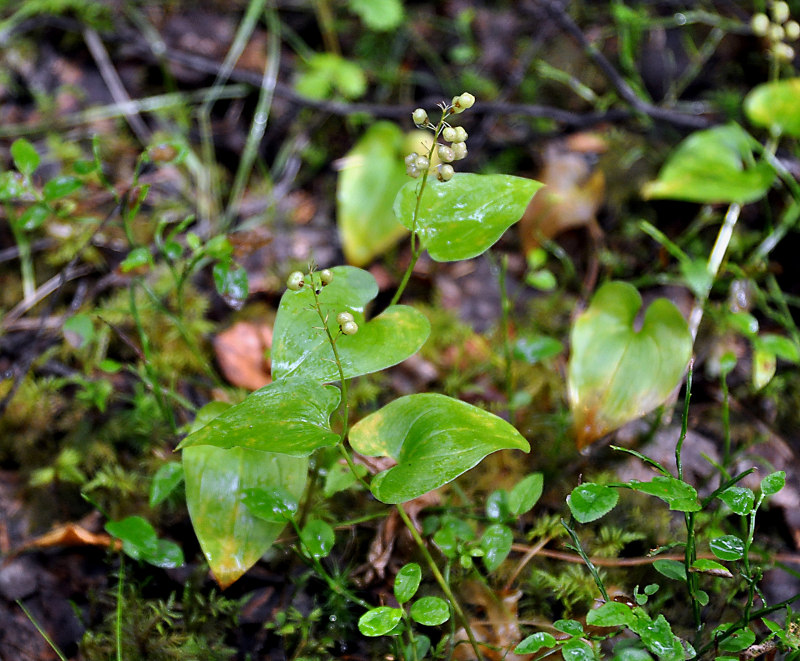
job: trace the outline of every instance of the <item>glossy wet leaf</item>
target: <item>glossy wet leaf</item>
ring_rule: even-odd
[[[737,124],[729,124],[693,133],[677,146],[662,168],[657,179],[645,185],[643,191],[644,198],[667,198],[702,203],[746,203],[761,199],[777,176],[767,163],[755,161],[751,144],[752,138]]]
[[[164,501],[177,487],[184,480],[182,463],[171,461],[159,467],[154,476],[150,487],[149,502],[150,507],[155,507]]]
[[[486,515],[489,521],[496,522],[505,520],[509,518],[510,512],[508,505],[508,493],[504,490],[495,490],[487,496],[485,507]]]
[[[675,560],[664,559],[660,559],[653,562],[654,569],[664,576],[673,580],[686,581],[686,572],[684,564]]]
[[[616,506],[619,496],[616,489],[608,486],[592,483],[585,483],[574,488],[567,500],[570,510],[575,519],[581,523],[587,523],[602,517]]]
[[[638,620],[638,626],[631,627],[640,637],[645,647],[663,661],[682,661],[686,658],[680,640],[674,635],[668,622],[663,614],[659,614],[655,620],[643,617]],[[640,608],[639,614],[644,615]]]
[[[557,630],[568,634],[572,636],[578,636],[583,634],[583,626],[579,621],[570,619],[561,619],[553,622],[553,627]]]
[[[442,624],[450,618],[450,610],[447,602],[439,597],[431,596],[423,597],[413,603],[410,610],[410,616],[417,623],[428,626],[437,626]]]
[[[755,499],[754,493],[748,488],[734,486],[727,489],[718,496],[733,512],[741,516],[747,515],[751,512]]]
[[[291,520],[298,509],[298,499],[287,490],[277,486],[269,488],[252,488],[244,490],[242,501],[254,516],[269,522],[281,522],[285,523]]]
[[[394,594],[397,601],[401,606],[412,598],[416,592],[421,582],[422,574],[420,565],[416,563],[408,563],[399,570],[395,578],[394,589]]]
[[[513,533],[506,525],[500,524],[494,524],[486,528],[480,542],[481,549],[484,551],[483,562],[488,572],[493,572],[504,562],[510,552],[513,541]]]
[[[576,321],[571,332],[571,354],[568,370],[568,392],[578,448],[582,448],[611,431],[651,411],[664,402],[680,382],[692,351],[692,338],[686,322],[674,304],[664,298],[656,300],[646,309],[640,330],[634,329],[634,322],[642,304],[640,295],[632,285],[622,282],[609,282],[598,289],[588,308]]]
[[[434,261],[454,261],[468,259],[480,255],[493,245],[511,225],[519,221],[533,196],[542,184],[534,180],[506,175],[482,175],[458,172],[449,182],[441,182],[429,177],[420,203],[416,229],[424,246]],[[400,190],[394,203],[394,212],[402,224],[410,230],[414,229],[414,211],[417,203],[416,194],[419,182],[411,181]]]
[[[49,180],[44,186],[42,190],[43,196],[45,201],[50,202],[64,197],[76,191],[83,185],[81,180],[71,176],[61,175]]]
[[[122,541],[122,549],[129,557],[163,568],[173,568],[182,566],[185,562],[181,548],[173,542],[167,540],[159,539],[155,530],[149,522],[139,516],[130,516],[120,521],[110,522],[106,524],[105,528],[108,533]]]
[[[581,640],[573,639],[563,644],[561,648],[561,654],[564,661],[597,661],[591,646]]]
[[[330,429],[330,416],[339,404],[340,396],[339,390],[332,386],[324,386],[307,378],[289,378],[276,381],[252,393],[239,404],[230,407],[203,427],[184,438],[178,449],[207,445],[228,449],[235,447],[241,447],[296,456],[307,456],[319,448],[336,445],[340,436]]]
[[[532,509],[541,496],[543,489],[543,475],[540,473],[533,473],[524,478],[513,487],[509,493],[508,500],[508,505],[511,513],[518,516],[526,513]]]
[[[702,573],[711,576],[729,578],[733,578],[733,574],[722,564],[713,560],[705,558],[701,558],[694,561],[691,566],[691,572]]]
[[[400,188],[408,181],[403,160],[405,141],[404,133],[393,122],[377,122],[370,127],[363,136],[342,160],[343,164],[337,180],[337,223],[344,253],[348,262],[361,267],[383,253],[409,231],[397,220],[392,210],[392,203]]]
[[[331,269],[334,277],[330,284],[322,288],[319,296],[323,314],[327,315],[332,332],[336,331],[336,316],[343,311],[350,311],[359,327],[355,335],[340,335],[335,341],[346,379],[382,370],[401,362],[416,353],[424,343],[430,333],[430,325],[424,315],[413,308],[402,305],[391,306],[378,316],[368,322],[364,321],[365,307],[378,293],[377,283],[369,272],[354,267],[340,266]],[[316,311],[310,308],[314,301],[313,294],[307,287],[299,291],[287,290],[282,297],[273,330],[272,363],[272,376],[276,379],[292,376],[300,376],[321,381],[338,381],[340,377],[328,339],[321,327],[322,323]]]
[[[213,278],[217,292],[225,301],[228,305],[237,310],[243,306],[249,294],[249,286],[247,272],[244,268],[234,262],[225,260],[227,261],[221,261],[214,265],[212,272]]]
[[[770,496],[776,494],[784,488],[785,484],[785,478],[786,476],[785,471],[776,471],[766,476],[761,483],[761,489],[764,496]]]
[[[745,628],[739,630],[723,640],[719,641],[718,647],[720,651],[730,653],[737,653],[742,652],[754,644],[756,639],[755,633],[749,629]],[[722,627],[723,630],[728,627]]]
[[[516,449],[529,452],[529,444],[515,428],[500,418],[479,408],[440,394],[423,393],[401,397],[360,421],[351,429],[349,439],[354,450],[366,456],[384,456],[393,458],[398,464],[376,475],[371,482],[372,493],[379,500],[386,503],[398,503],[405,502],[442,486],[478,464],[486,456],[501,449]]]
[[[711,540],[709,546],[711,550],[717,558],[726,561],[733,561],[741,559],[744,554],[744,543],[739,537],[732,535],[724,535]]]
[[[586,620],[587,625],[603,627],[622,626],[627,625],[633,622],[633,612],[631,607],[626,604],[614,601],[608,601],[598,607],[591,610],[587,613]]]
[[[316,558],[323,558],[328,556],[335,543],[335,533],[332,527],[325,522],[319,519],[311,519],[306,524],[301,531],[300,538],[304,546],[306,551]]]
[[[698,500],[696,489],[685,482],[669,476],[660,475],[647,482],[641,482],[633,479],[629,484],[631,488],[637,491],[651,495],[661,499],[669,505],[670,510],[689,512],[699,511],[701,506]]]
[[[770,129],[773,133],[800,137],[800,114],[798,110],[800,106],[800,78],[792,78],[760,84],[752,89],[745,98],[744,105],[744,111],[748,118],[754,125]]]
[[[556,644],[556,639],[550,634],[546,632],[537,632],[527,637],[521,641],[514,650],[514,654],[533,654],[544,648],[553,648]]]
[[[381,606],[368,611],[361,616],[358,622],[358,627],[363,636],[374,637],[384,635],[392,631],[400,622],[402,618],[402,609],[385,606]]]
[[[259,487],[269,489],[277,486],[285,489],[299,499],[305,486],[308,461],[307,457],[296,457],[240,447],[224,449],[207,445],[184,448],[182,455],[185,477],[187,505],[194,529],[204,554],[217,581],[223,588],[233,583],[253,565],[269,549],[286,524],[265,521],[254,516],[241,501],[248,489]]]

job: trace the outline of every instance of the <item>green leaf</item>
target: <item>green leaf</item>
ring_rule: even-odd
[[[757,391],[766,386],[771,380],[776,372],[777,362],[775,354],[769,351],[766,351],[754,345],[752,356],[752,376],[753,386]]]
[[[662,559],[654,561],[653,565],[654,569],[664,576],[671,579],[685,582],[687,578],[684,564],[675,560]]]
[[[154,476],[150,487],[149,502],[150,507],[155,507],[164,501],[184,479],[182,463],[170,461],[159,467]]]
[[[628,485],[634,490],[658,497],[669,505],[670,510],[689,512],[699,511],[701,506],[698,500],[696,490],[690,485],[673,477],[660,475],[655,477],[649,482],[641,482],[633,479]]]
[[[364,306],[378,294],[377,283],[372,275],[361,269],[345,266],[331,268],[335,279],[319,293],[320,304],[334,331],[338,312],[347,311],[352,313],[360,330],[354,335],[341,335],[335,340],[345,379],[382,370],[401,362],[417,352],[429,335],[430,325],[424,315],[411,307],[400,305],[390,307],[377,317],[368,322],[364,321]],[[314,301],[313,294],[307,287],[299,291],[287,290],[282,297],[273,330],[272,363],[272,374],[275,379],[291,376],[302,376],[321,381],[336,381],[340,378],[329,341],[321,327],[321,320],[316,311],[310,308]]]
[[[719,499],[723,501],[733,512],[741,516],[748,515],[752,510],[755,499],[754,493],[748,488],[734,486],[727,489],[718,495]]]
[[[761,491],[764,496],[770,496],[776,494],[784,488],[785,484],[785,471],[776,471],[766,476],[761,483]]]
[[[533,473],[524,478],[513,487],[509,494],[508,501],[510,512],[516,516],[519,516],[526,513],[532,509],[541,496],[543,489],[543,475],[540,473]]]
[[[595,293],[587,310],[577,318],[571,332],[572,351],[568,369],[568,391],[578,447],[582,448],[616,428],[651,411],[664,402],[679,383],[691,355],[692,339],[686,322],[675,305],[665,299],[657,299],[646,309],[640,331],[634,328],[634,322],[642,303],[640,295],[632,285],[622,282],[608,282]]]
[[[358,15],[368,29],[379,31],[387,31],[397,29],[404,19],[404,10],[401,0],[349,0],[348,4],[351,11]]]
[[[24,231],[32,231],[40,227],[51,214],[50,210],[45,204],[37,203],[27,208],[21,215],[17,221]]]
[[[138,247],[131,250],[122,262],[120,266],[121,271],[124,273],[152,264],[152,257],[148,248],[144,247]]]
[[[359,65],[333,53],[316,53],[306,61],[304,69],[295,82],[295,88],[298,93],[307,98],[321,100],[340,96],[352,101],[364,95],[367,87],[367,81],[363,71]]]
[[[298,509],[298,499],[286,489],[276,486],[268,488],[252,488],[244,490],[242,501],[254,516],[269,522],[284,523],[289,522],[294,516]]]
[[[609,512],[616,506],[619,496],[617,490],[609,486],[592,483],[584,483],[574,488],[567,500],[571,512],[575,519],[581,523],[587,523],[600,518]]]
[[[561,654],[564,661],[595,661],[596,659],[593,649],[590,645],[578,639],[573,639],[563,644],[561,648]]]
[[[71,176],[61,175],[50,180],[44,185],[42,193],[46,202],[51,202],[69,195],[83,186],[81,180]]]
[[[480,542],[481,549],[484,551],[483,562],[488,572],[493,572],[504,562],[510,552],[513,541],[513,533],[506,525],[500,524],[493,524],[485,530]]]
[[[87,345],[94,338],[94,325],[91,315],[79,313],[65,320],[63,326],[63,332],[68,344],[75,348],[81,348]]]
[[[720,559],[726,561],[733,561],[741,559],[744,554],[744,543],[739,537],[732,535],[724,535],[711,540],[709,546],[714,555]]]
[[[319,448],[336,445],[340,436],[330,429],[330,416],[339,404],[340,396],[339,390],[332,386],[324,386],[310,379],[295,377],[276,381],[252,393],[241,403],[229,408],[212,420],[205,426],[187,436],[177,448],[181,449],[194,446],[214,446],[226,449],[240,447],[295,456],[307,456]]]
[[[537,336],[525,337],[519,338],[515,344],[513,350],[514,357],[530,364],[535,364],[557,355],[562,352],[564,348],[562,343],[557,339],[541,335]]]
[[[343,250],[348,262],[357,266],[368,264],[374,258],[382,254],[408,232],[392,212],[392,203],[401,187],[408,181],[403,162],[405,139],[403,134],[396,124],[389,122],[377,122],[370,127],[363,136],[342,160],[343,166],[337,179],[337,222]]]
[[[258,487],[266,489],[282,487],[299,499],[305,486],[308,463],[307,457],[295,457],[240,447],[225,449],[205,445],[183,449],[183,456],[187,504],[190,516],[202,550],[217,581],[223,588],[233,583],[263,555],[279,535],[286,524],[269,522],[255,517],[241,501],[247,489]]]
[[[720,563],[710,559],[702,559],[702,558],[694,561],[691,566],[691,571],[717,577],[732,578],[733,574],[723,565]]]
[[[604,603],[599,607],[591,610],[587,613],[586,620],[587,625],[604,627],[621,626],[627,626],[633,622],[633,613],[631,607],[623,603],[612,601]]]
[[[723,652],[732,653],[742,652],[754,644],[756,637],[755,633],[751,630],[746,628],[742,628],[718,643],[718,649]],[[725,632],[733,625],[725,623],[715,628],[713,632],[715,636]]]
[[[397,601],[401,606],[412,598],[417,591],[421,582],[422,574],[420,565],[416,563],[408,563],[399,570],[395,578],[394,589],[394,594]]]
[[[355,451],[367,456],[387,456],[397,461],[397,465],[376,475],[371,481],[371,491],[378,500],[391,504],[405,502],[446,484],[476,465],[489,454],[502,449],[516,449],[528,452],[530,445],[515,428],[501,418],[469,404],[435,393],[422,393],[399,398],[358,422],[350,431],[350,443]]]
[[[553,627],[557,630],[568,634],[572,636],[578,636],[582,635],[584,630],[582,625],[579,621],[570,619],[561,619],[553,622]]]
[[[514,650],[514,654],[533,654],[544,648],[553,648],[556,644],[556,639],[550,634],[546,632],[537,632],[527,637],[521,641]]]
[[[16,200],[24,196],[28,190],[24,177],[20,173],[11,171],[0,173],[0,201],[11,201]]]
[[[450,611],[448,603],[444,600],[438,597],[432,596],[423,597],[413,603],[410,610],[410,615],[413,620],[420,624],[428,626],[438,626],[450,619]]]
[[[644,198],[667,198],[702,203],[747,203],[760,199],[769,189],[777,175],[766,162],[755,163],[751,145],[752,138],[737,124],[730,124],[692,133],[674,150],[661,170],[657,180],[647,183],[643,189]]]
[[[757,86],[750,91],[745,98],[744,105],[744,110],[750,122],[757,126],[767,128],[775,134],[783,134],[795,137],[800,137],[800,114],[797,109],[800,105],[800,78],[793,78],[765,83]]]
[[[533,180],[507,175],[482,175],[458,172],[449,182],[439,182],[429,177],[419,207],[416,228],[423,245],[435,261],[454,261],[474,258],[489,249],[509,227],[519,220],[536,192],[543,184]],[[420,182],[411,181],[401,189],[394,202],[394,212],[402,224],[410,230],[414,230],[414,214],[417,203],[416,192]]]
[[[789,362],[796,363],[800,362],[800,352],[795,342],[788,338],[781,335],[768,333],[764,333],[753,339],[754,346],[759,349],[769,352],[781,359]]]
[[[375,637],[388,634],[399,624],[402,618],[402,610],[398,608],[394,608],[386,606],[381,606],[368,611],[361,616],[358,622],[359,631],[365,636],[371,637]]]
[[[29,176],[36,170],[40,162],[40,158],[34,146],[27,140],[23,138],[19,138],[12,143],[10,150],[15,166],[19,172]]]
[[[215,264],[212,270],[213,277],[216,289],[219,294],[225,301],[229,305],[234,309],[240,309],[244,304],[249,294],[249,286],[247,272],[244,268],[232,261],[222,261]]]
[[[105,527],[106,531],[114,537],[122,540],[122,550],[130,557],[163,568],[171,568],[180,567],[185,563],[182,551],[178,545],[169,541],[159,539],[152,525],[140,516],[130,516],[120,521],[108,522]]]
[[[673,634],[669,623],[662,613],[655,619],[634,629],[648,650],[654,653],[660,659],[664,661],[682,661],[686,658],[680,640]]]
[[[307,551],[315,558],[324,558],[329,554],[335,543],[335,533],[332,527],[324,521],[317,519],[311,519],[306,524],[301,531],[300,538]]]

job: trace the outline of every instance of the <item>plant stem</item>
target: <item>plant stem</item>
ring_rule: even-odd
[[[117,661],[122,661],[122,604],[123,596],[124,574],[124,554],[120,553],[120,565],[117,592],[116,619],[115,624],[116,651]]]
[[[35,297],[35,280],[30,242],[23,229],[18,224],[16,217],[10,213],[10,209],[6,208],[9,220],[8,224],[11,228],[14,239],[18,249],[22,282],[23,297],[26,301]]]
[[[460,605],[454,595],[447,582],[442,575],[436,563],[428,550],[426,545],[401,503],[397,503],[396,508],[401,518],[409,531],[424,557],[439,586],[449,601],[453,609],[465,630],[473,650],[478,660],[483,661],[484,658],[480,651],[478,642],[475,638],[468,620]]]
[[[561,519],[560,523],[566,530],[573,542],[575,551],[580,555],[590,572],[601,594],[606,602],[611,600],[596,567],[584,550],[576,532],[572,529],[564,519]]]
[[[48,634],[40,624],[33,616],[22,602],[20,598],[15,602],[23,612],[31,623],[61,661],[69,661],[63,653],[57,646]]]
[[[500,260],[499,277],[499,286],[501,301],[501,332],[503,341],[504,363],[504,383],[506,392],[507,404],[509,419],[513,424],[515,419],[514,388],[512,369],[512,359],[509,332],[509,314],[511,305],[508,297],[506,285],[506,278],[508,267],[508,256],[504,254]]]

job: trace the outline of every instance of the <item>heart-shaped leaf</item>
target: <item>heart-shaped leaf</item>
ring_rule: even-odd
[[[348,262],[357,266],[363,266],[392,246],[396,241],[407,233],[406,227],[399,223],[392,210],[392,203],[398,191],[408,180],[403,161],[405,137],[396,124],[389,122],[378,122],[369,128],[363,136],[344,158],[337,184],[337,220],[343,251]]]
[[[185,438],[178,448],[207,445],[227,449],[235,447],[241,447],[296,456],[308,456],[318,448],[335,445],[340,436],[331,431],[329,418],[340,402],[340,391],[332,386],[324,386],[312,380],[303,378],[288,378],[276,381],[252,393],[241,403],[229,408],[206,425]]]
[[[319,298],[322,309],[334,331],[338,312],[348,311],[352,313],[360,329],[353,335],[339,335],[335,341],[345,379],[382,370],[403,361],[418,351],[429,335],[430,325],[424,315],[409,306],[391,306],[376,318],[365,323],[364,311],[366,304],[378,294],[378,287],[373,276],[364,270],[347,266],[339,266],[331,269],[334,280],[320,290]],[[333,352],[318,314],[312,307],[314,300],[313,293],[307,286],[298,291],[287,290],[281,300],[273,329],[272,364],[272,377],[276,379],[292,376],[300,376],[325,382],[340,380]]]
[[[680,381],[692,352],[692,338],[686,322],[674,304],[665,299],[657,299],[647,308],[640,331],[634,328],[634,321],[642,303],[640,295],[632,285],[621,282],[611,282],[602,286],[594,295],[589,307],[576,321],[571,332],[571,354],[568,371],[568,391],[578,447],[582,448],[614,429],[649,412],[664,402]]]
[[[183,464],[185,476],[187,505],[194,529],[212,572],[219,585],[225,589],[249,569],[269,548],[285,526],[284,522],[269,522],[255,517],[242,502],[247,491],[254,488],[270,489],[283,488],[299,500],[305,486],[308,463],[307,457],[295,457],[239,447],[227,449],[204,445],[183,449]]]
[[[744,103],[744,110],[748,118],[754,125],[767,128],[777,134],[788,135],[794,137],[800,137],[800,114],[798,110],[800,106],[800,78],[793,78],[761,84],[751,90],[746,97]]]
[[[417,204],[416,192],[420,182],[409,182],[399,192],[394,203],[394,212],[402,224],[410,230],[416,229],[431,258],[437,261],[454,261],[467,259],[480,255],[493,245],[511,225],[519,221],[535,193],[543,184],[537,181],[508,175],[482,175],[458,172],[450,181],[441,182],[429,177],[420,203],[415,228],[414,215]]]
[[[529,444],[515,428],[500,418],[479,408],[440,394],[424,393],[401,397],[358,422],[350,431],[350,443],[357,452],[369,456],[386,456],[397,460],[397,465],[376,475],[371,482],[372,493],[380,501],[391,504],[405,502],[446,484],[476,465],[488,454],[504,449],[517,449],[529,452]]]
[[[674,150],[661,170],[657,179],[646,184],[642,190],[645,198],[667,198],[702,203],[747,203],[761,198],[769,189],[776,176],[769,164],[762,162],[756,163],[753,155],[750,136],[736,123],[696,132],[688,137]]]

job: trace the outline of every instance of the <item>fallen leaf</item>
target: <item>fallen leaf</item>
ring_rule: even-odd
[[[220,368],[227,381],[235,386],[256,390],[270,383],[270,361],[264,357],[272,343],[272,328],[268,325],[242,321],[235,324],[215,337],[213,344]]]
[[[49,532],[33,539],[17,549],[16,553],[32,550],[61,547],[82,546],[112,547],[116,550],[121,549],[121,542],[104,533],[94,533],[78,524],[69,523],[58,526]]]

